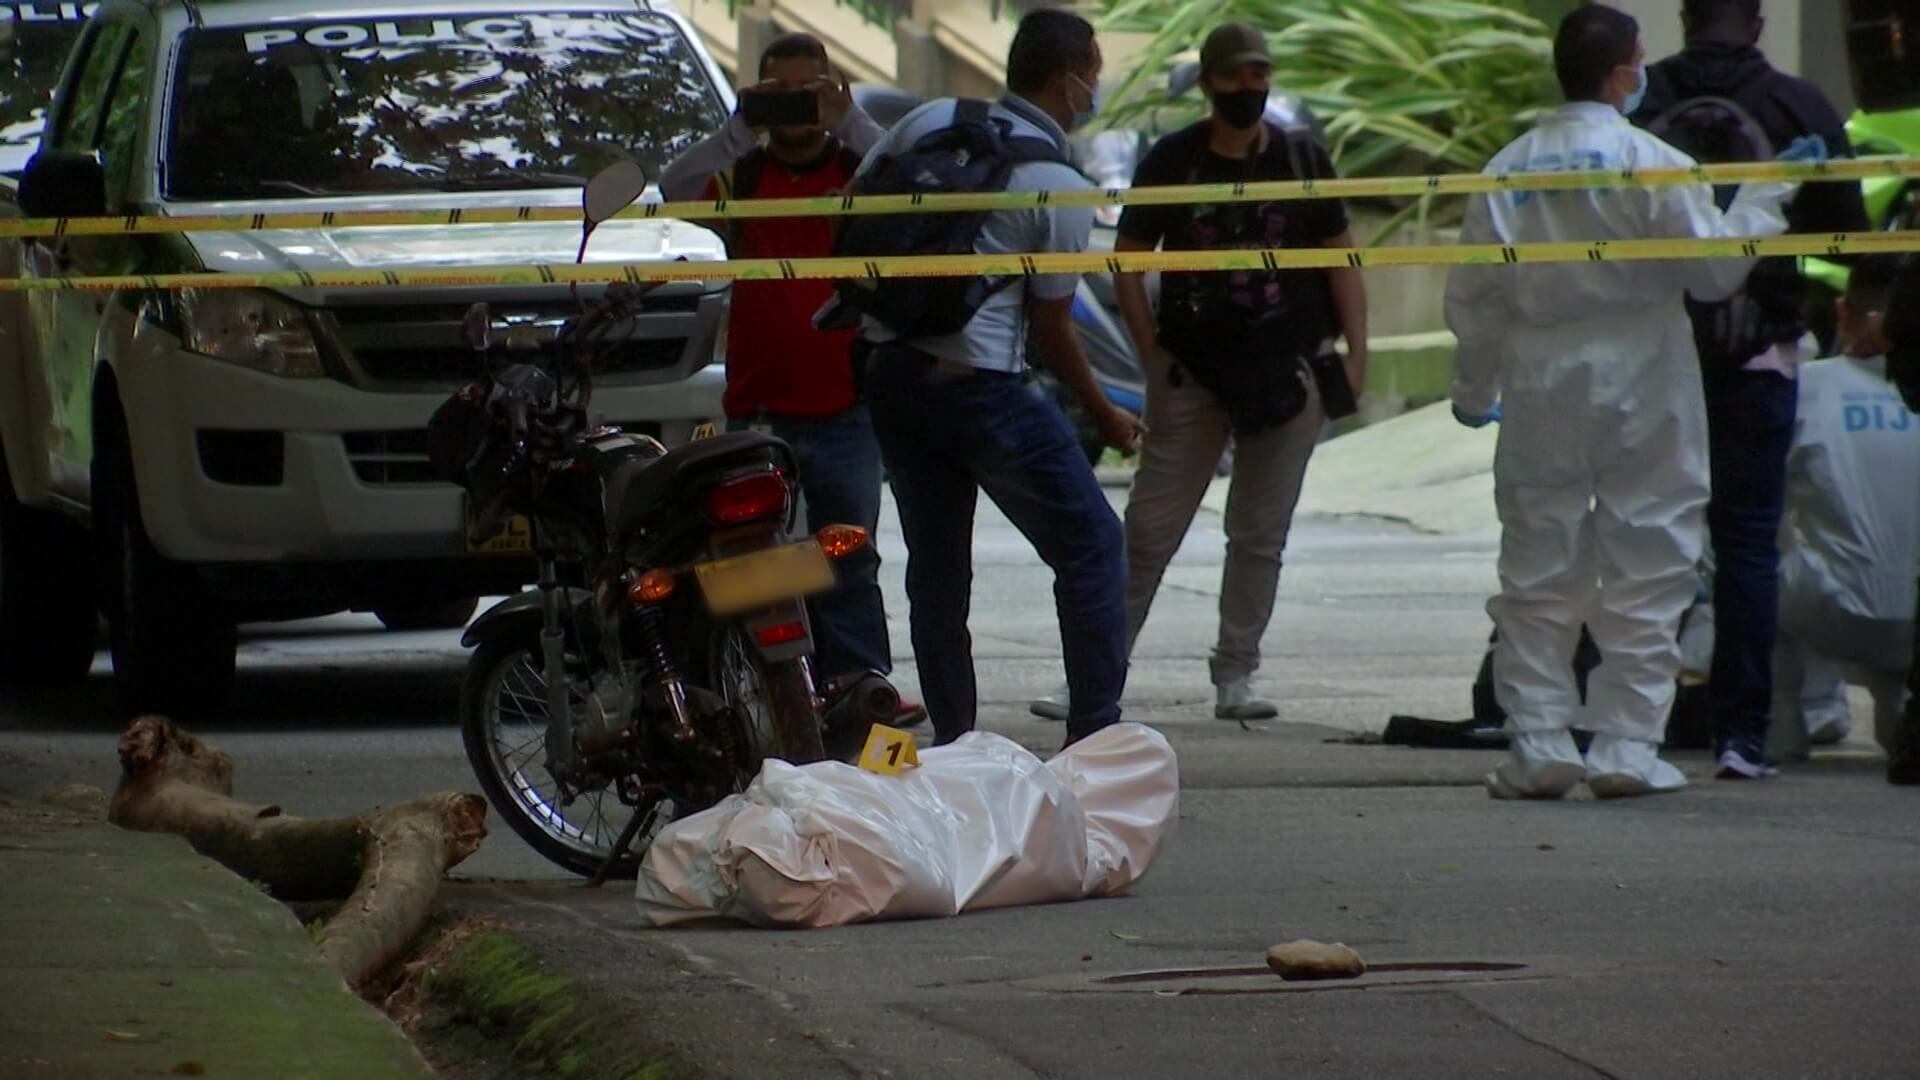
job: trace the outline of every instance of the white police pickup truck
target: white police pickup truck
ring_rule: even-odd
[[[115,671],[125,709],[191,715],[222,707],[232,684],[236,623],[372,609],[392,627],[460,624],[478,596],[519,589],[532,567],[508,545],[468,550],[461,492],[430,474],[424,430],[434,408],[480,369],[458,332],[468,305],[487,300],[498,323],[552,329],[577,306],[564,285],[387,289],[41,291],[0,295],[0,444],[7,483],[0,493],[0,681],[58,681],[83,677],[93,651],[97,608],[111,627]],[[104,4],[0,4],[0,59],[28,57],[1,70],[15,82],[47,67],[48,50],[26,35],[62,29],[71,46],[44,117],[19,102],[0,116],[0,146],[39,138],[38,154],[0,189],[0,213],[40,217],[325,211],[578,204],[582,179],[626,156],[656,175],[677,152],[724,121],[733,98],[720,70],[671,3],[643,0],[420,0],[316,6],[309,0],[110,0]],[[571,262],[579,245],[576,225],[526,222],[437,228],[378,227],[97,237],[71,235],[0,241],[0,273],[37,277]],[[627,329],[633,344],[595,375],[595,414],[675,444],[718,415],[723,373],[714,361],[725,288],[688,282],[661,288]],[[626,262],[725,257],[714,234],[676,221],[616,220],[597,231],[589,259]]]

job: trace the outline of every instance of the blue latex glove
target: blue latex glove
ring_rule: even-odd
[[[1818,135],[1805,135],[1794,139],[1787,149],[1775,157],[1777,161],[1787,163],[1821,163],[1829,160],[1829,150],[1823,137]]]
[[[1502,418],[1503,411],[1501,402],[1496,402],[1486,414],[1477,417],[1464,413],[1457,404],[1452,407],[1453,417],[1462,425],[1471,429],[1480,429],[1490,424],[1499,422]]]

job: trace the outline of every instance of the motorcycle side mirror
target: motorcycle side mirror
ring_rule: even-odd
[[[645,169],[637,163],[628,160],[617,162],[605,168],[590,179],[583,190],[583,238],[576,262],[583,261],[587,240],[598,226],[621,212],[640,198],[649,184]]]
[[[476,302],[468,308],[464,316],[462,330],[464,339],[473,351],[484,353],[489,349],[491,337],[491,318],[489,305],[484,302]]]

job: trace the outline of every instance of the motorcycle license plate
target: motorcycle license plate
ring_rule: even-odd
[[[532,526],[526,517],[516,515],[509,518],[501,531],[483,543],[476,544],[470,539],[466,527],[473,519],[475,512],[469,500],[463,497],[462,533],[467,553],[479,555],[531,555],[533,550]]]
[[[694,571],[710,612],[717,615],[735,615],[787,600],[828,590],[835,584],[832,566],[817,541],[809,541],[772,548],[712,562],[695,564]]]

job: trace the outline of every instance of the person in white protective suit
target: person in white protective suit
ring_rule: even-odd
[[[1775,702],[1768,754],[1782,760],[1805,760],[1808,744],[1840,741],[1851,729],[1845,686],[1850,679],[1866,684],[1873,697],[1875,739],[1891,753],[1913,650],[1916,577],[1920,564],[1920,420],[1887,379],[1884,322],[1889,293],[1900,268],[1898,260],[1881,255],[1855,266],[1840,312],[1843,356],[1803,366],[1799,374],[1799,407],[1787,471],[1788,544],[1782,562],[1781,631],[1775,647]]]
[[[1656,755],[1677,685],[1677,620],[1695,596],[1709,486],[1703,389],[1684,294],[1720,300],[1741,286],[1753,259],[1462,266],[1449,275],[1445,313],[1460,345],[1451,396],[1456,417],[1471,427],[1502,422],[1494,466],[1497,508],[1503,531],[1498,566],[1502,592],[1487,607],[1500,632],[1493,663],[1496,693],[1512,735],[1510,756],[1485,782],[1495,798],[1559,798],[1585,778],[1597,797],[1629,796],[1681,788],[1686,778]],[[1565,17],[1555,41],[1555,68],[1568,102],[1492,159],[1488,173],[1692,167],[1693,159],[1625,121],[1647,87],[1638,25],[1629,15],[1596,3]],[[1461,240],[1471,244],[1770,236],[1786,231],[1783,206],[1797,184],[1747,184],[1724,213],[1707,184],[1480,196],[1470,205]],[[1581,705],[1570,661],[1584,620],[1603,656]],[[1569,731],[1576,727],[1596,733],[1584,760]],[[1819,152],[1810,142],[1787,152],[1796,159]]]

